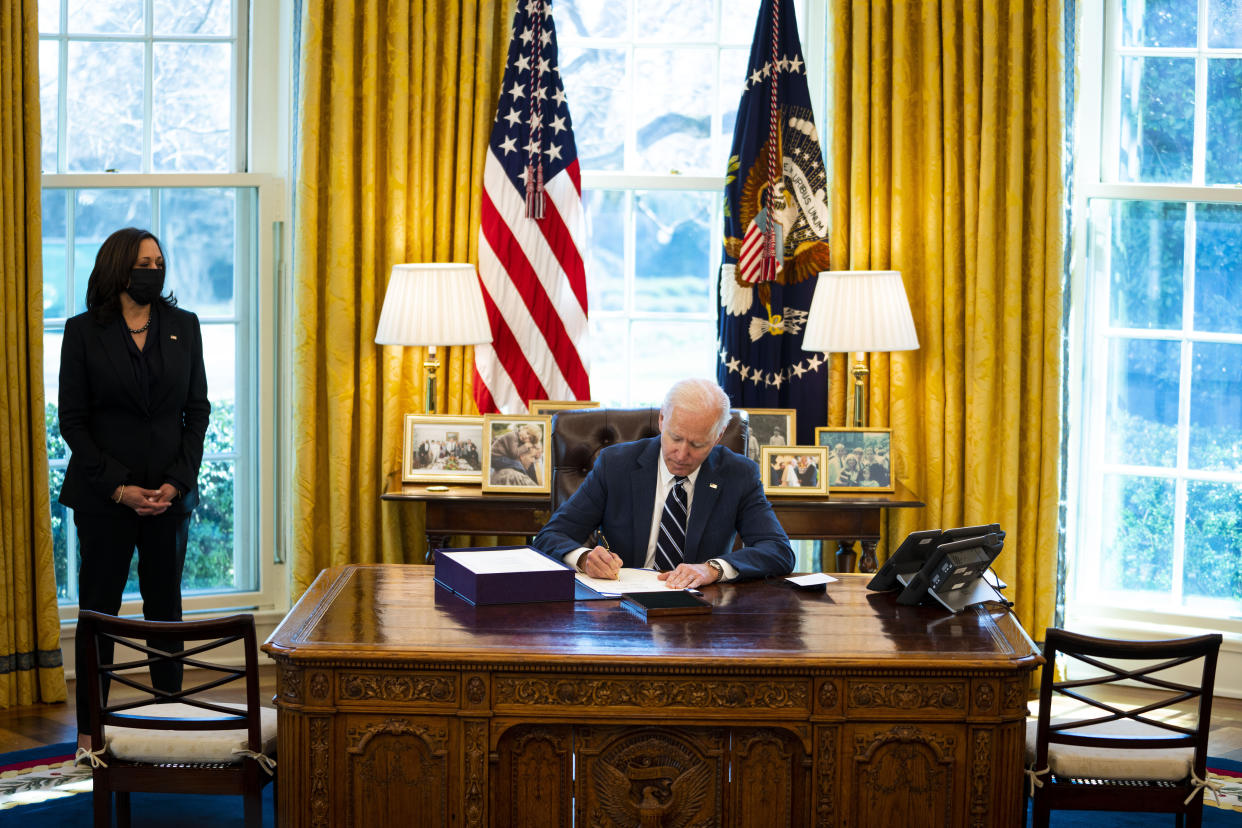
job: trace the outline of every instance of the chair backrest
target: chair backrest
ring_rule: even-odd
[[[1203,779],[1217,658],[1222,636],[1217,633],[1173,640],[1123,641],[1091,637],[1051,627],[1046,631],[1045,662],[1041,683],[1036,740],[1036,768],[1048,767],[1048,745],[1055,744],[1100,748],[1137,750],[1194,748],[1193,771]],[[1092,689],[1126,680],[1163,693],[1131,707],[1105,702],[1093,695]],[[1054,694],[1087,705],[1086,712],[1058,711],[1054,722],[1051,713]],[[1107,732],[1114,722],[1149,726],[1144,736],[1125,736]],[[1091,675],[1057,678],[1058,671],[1063,674],[1072,659],[1081,663]],[[1176,668],[1192,672],[1197,681],[1176,680],[1168,672]],[[1159,711],[1182,713],[1175,720],[1163,721]],[[1185,715],[1187,704],[1197,707],[1191,723]]]
[[[250,750],[262,750],[256,632],[252,614],[239,614],[222,618],[187,622],[167,622],[124,619],[84,609],[79,613],[77,646],[86,648],[86,675],[78,679],[87,682],[92,749],[102,749],[104,726],[158,730],[204,731],[246,729]],[[173,693],[152,686],[148,669],[153,664],[176,662],[195,671],[196,683]],[[197,718],[156,717],[133,712],[152,703],[180,703],[204,712]],[[211,699],[219,690],[243,681],[245,686],[245,712]],[[118,644],[138,651],[141,656],[120,662],[115,654],[106,664],[101,657],[101,644]],[[217,651],[241,641],[245,659],[243,668],[217,660],[225,654]],[[108,703],[109,687],[114,682],[140,692],[141,697]],[[184,641],[182,650],[168,652],[148,645],[148,639]]]
[[[552,435],[552,507],[553,511],[572,495],[592,468],[599,451],[609,445],[651,437],[659,434],[659,407],[634,409],[575,409],[558,412],[553,418]],[[744,454],[749,434],[748,416],[744,410],[732,409],[729,421],[718,443],[740,454]]]

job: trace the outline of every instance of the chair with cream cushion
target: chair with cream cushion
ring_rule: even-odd
[[[1026,739],[1026,771],[1033,808],[1033,827],[1047,826],[1052,809],[1154,812],[1175,813],[1177,825],[1201,826],[1208,735],[1217,656],[1223,636],[1214,634],[1174,640],[1122,641],[1096,638],[1052,628],[1047,630],[1038,719],[1028,721]],[[1129,697],[1116,684],[1123,681],[1149,690],[1131,704],[1101,701],[1098,690],[1111,685],[1109,699]],[[1059,714],[1051,715],[1055,697]]]
[[[84,610],[79,615],[77,646],[87,647],[86,674],[78,679],[88,683],[91,750],[79,750],[93,765],[94,825],[98,828],[111,825],[112,793],[117,793],[117,822],[124,828],[129,825],[129,792],[150,792],[243,795],[247,828],[260,827],[262,786],[274,780],[276,740],[276,710],[260,706],[256,635],[252,615],[188,622],[161,622],[129,620]],[[147,667],[161,660],[176,660],[185,668],[183,690],[172,694],[152,687]],[[138,657],[124,656],[118,647],[111,663],[100,663],[100,643],[110,642],[138,651]],[[169,653],[147,646],[147,638],[184,640],[183,650]],[[244,650],[244,667],[224,662],[229,646]],[[117,698],[108,702],[110,685],[123,685],[137,692],[113,693]],[[245,704],[220,700],[222,691],[231,699],[244,692]]]

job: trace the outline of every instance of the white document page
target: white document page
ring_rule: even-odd
[[[593,578],[580,572],[575,575],[578,581],[602,595],[619,595],[630,592],[643,592],[669,589],[665,582],[658,578],[658,572],[650,569],[623,568],[618,571],[618,580],[613,580]]]
[[[528,547],[508,549],[459,550],[443,549],[437,551],[437,555],[447,557],[459,563],[467,569],[478,574],[542,571],[552,571],[564,569],[563,565]]]

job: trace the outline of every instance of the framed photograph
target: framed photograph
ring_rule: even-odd
[[[746,456],[758,463],[760,459],[760,447],[767,445],[788,445],[796,442],[796,409],[758,409],[748,408],[749,434]]]
[[[528,404],[528,410],[531,415],[544,415],[551,416],[559,411],[589,408],[598,408],[600,404],[596,401],[535,400],[530,400]]]
[[[765,494],[769,496],[796,495],[804,497],[828,497],[829,491],[826,476],[823,471],[827,460],[827,448],[820,446],[767,446],[760,447],[760,459],[759,463]]]
[[[489,414],[483,416],[483,431],[484,445],[482,459],[483,471],[482,492],[550,493],[551,454],[548,444],[551,430],[551,417],[546,415],[513,415]]]
[[[840,428],[820,427],[815,430],[817,444],[826,448],[829,454],[826,468],[830,491],[856,491],[889,492],[894,490],[891,473],[891,428]]]
[[[482,483],[483,417],[477,416],[406,414],[404,424],[402,482],[447,483]]]

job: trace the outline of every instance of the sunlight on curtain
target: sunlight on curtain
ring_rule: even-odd
[[[5,371],[0,390],[0,410],[5,438],[0,444],[0,613],[0,708],[67,699],[60,647],[60,629],[53,561],[43,390],[40,126],[36,5],[34,0],[0,0],[0,168],[0,296],[3,302],[0,325]]]
[[[915,529],[998,522],[1008,534],[997,567],[1021,621],[1038,639],[1052,618],[1056,591],[1061,333],[1061,3],[1038,0],[891,2],[836,3],[829,29],[834,33],[830,152],[833,181],[833,261],[838,269],[893,268],[902,272],[920,338],[920,351],[871,355],[870,425],[892,427],[893,473],[927,505],[923,510],[891,510],[887,525],[893,542]],[[845,408],[838,397],[829,408],[838,418]],[[844,392],[834,373],[834,397]]]
[[[350,4],[306,3],[302,20],[294,270],[295,342],[293,599],[297,599],[322,568],[349,562],[422,562],[425,548],[422,507],[381,503],[379,496],[400,469],[403,414],[423,411],[422,348],[381,348],[372,342],[391,266],[402,262],[475,261],[483,161],[502,76],[512,4],[470,0],[452,4],[427,0],[392,4],[363,0]],[[443,349],[436,410],[441,413],[477,413],[470,391],[473,348]]]

